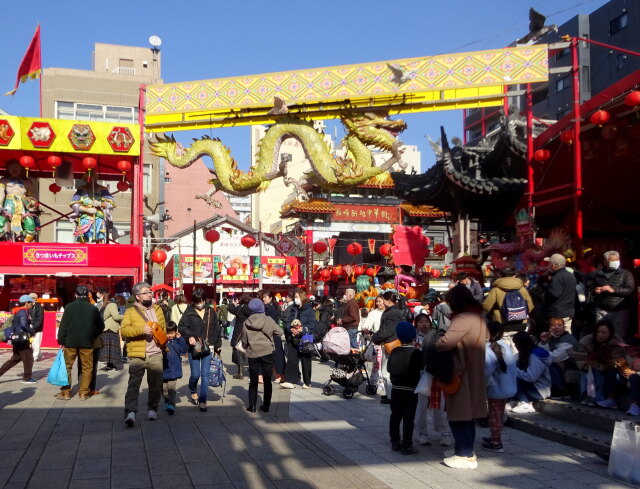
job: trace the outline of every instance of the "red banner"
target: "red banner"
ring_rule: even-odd
[[[395,206],[365,205],[352,205],[334,204],[336,210],[332,218],[335,221],[375,222],[382,222],[386,223],[399,221],[399,208]]]
[[[31,245],[25,244],[23,247],[23,265],[57,265],[80,266],[88,266],[88,250],[87,246],[66,246],[57,244],[53,246],[37,245]]]

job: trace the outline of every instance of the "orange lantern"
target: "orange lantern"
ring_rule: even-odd
[[[598,110],[591,115],[590,119],[591,123],[600,127],[607,123],[610,119],[610,113],[604,110]]]

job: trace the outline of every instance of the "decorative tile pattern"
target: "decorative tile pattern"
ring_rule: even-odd
[[[506,85],[546,81],[548,77],[548,54],[546,45],[532,46],[398,60],[257,75],[250,76],[148,86],[146,93],[146,104],[147,114],[154,115],[165,113],[184,113],[235,107],[256,107],[272,105],[274,96],[282,97],[289,105],[295,104],[355,98],[405,95],[442,90],[486,86]],[[392,75],[387,64],[403,68],[409,75],[409,81],[399,85],[392,81]]]

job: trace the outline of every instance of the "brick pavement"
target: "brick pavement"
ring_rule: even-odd
[[[317,389],[291,391],[275,388],[272,410],[268,415],[245,413],[247,381],[232,380],[233,365],[228,376],[227,396],[222,400],[220,388],[212,390],[207,414],[187,404],[186,377],[179,384],[180,401],[174,418],[161,411],[159,421],[148,422],[142,408],[135,428],[126,429],[122,421],[127,372],[100,372],[98,376],[99,395],[85,402],[76,397],[66,402],[53,399],[58,388],[48,385],[44,379],[52,361],[51,353],[46,360],[36,364],[34,378],[41,379],[38,385],[24,385],[19,383],[20,364],[0,379],[0,486],[8,489],[19,488],[163,489],[300,488],[419,488],[560,487],[567,489],[574,487],[602,488],[627,487],[607,478],[605,464],[592,455],[507,429],[505,455],[480,453],[480,468],[476,471],[455,471],[440,465],[441,453],[440,447],[422,449],[419,455],[407,457],[390,451],[387,440],[388,407],[367,396],[358,394],[350,401],[337,396],[326,397]],[[314,386],[319,386],[328,377],[328,367],[314,362]],[[146,391],[143,384],[140,406],[144,406]],[[0,354],[0,364],[8,358],[7,352]],[[227,347],[223,359],[230,360]]]

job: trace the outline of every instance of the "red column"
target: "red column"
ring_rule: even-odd
[[[313,280],[313,230],[307,229],[305,232],[306,243],[305,244],[305,267],[306,265],[305,288],[307,294],[312,294]]]
[[[145,93],[146,89],[145,85],[140,85],[139,99],[138,122],[140,126],[139,142],[140,144],[140,155],[133,172],[132,203],[131,230],[131,243],[142,247],[144,203],[143,199],[144,197],[144,129]],[[135,281],[142,281],[144,272],[144,254],[143,252],[140,265],[136,273]]]
[[[534,176],[533,159],[533,114],[532,93],[531,84],[527,84],[526,89],[526,113],[527,135],[527,165],[528,177],[527,175],[528,183],[528,210],[531,215],[533,209],[533,199],[535,188]]]
[[[574,202],[575,234],[574,250],[575,249],[577,258],[582,258],[583,224],[582,199],[583,188],[582,187],[582,171],[580,131],[581,129],[580,94],[579,62],[578,51],[578,40],[573,38],[571,44],[573,83],[572,87],[573,103],[574,137],[573,152],[574,187],[575,185]]]

